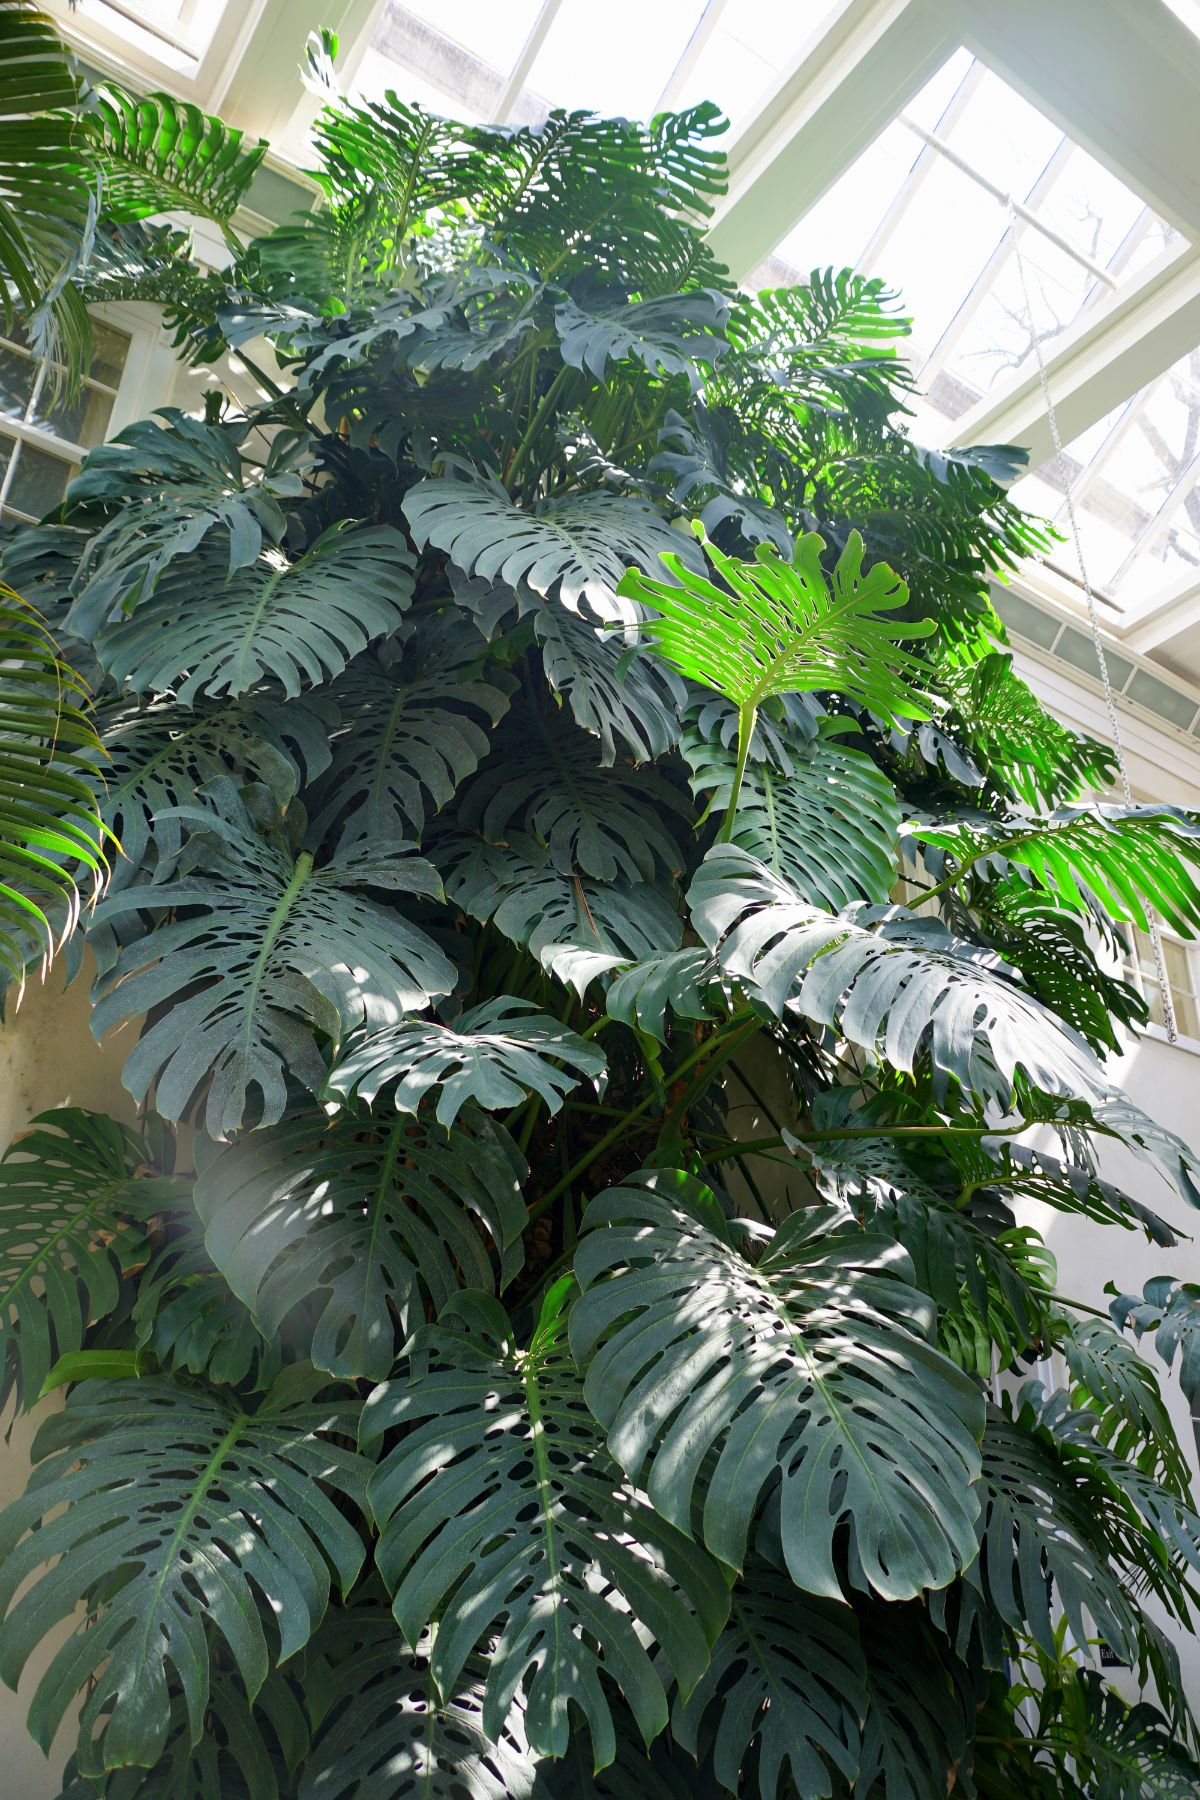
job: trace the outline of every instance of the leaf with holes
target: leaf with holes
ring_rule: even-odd
[[[609,364],[631,358],[657,377],[684,375],[694,385],[699,385],[699,365],[714,365],[726,347],[722,331],[732,303],[723,294],[698,288],[685,294],[663,295],[632,301],[621,291],[609,296],[584,292],[582,301],[569,297],[555,308],[554,320],[564,363],[604,381]]]
[[[1110,1303],[1110,1314],[1121,1329],[1132,1330],[1139,1342],[1147,1332],[1154,1332],[1155,1349],[1170,1369],[1180,1359],[1176,1375],[1184,1394],[1193,1407],[1200,1398],[1200,1286],[1169,1276],[1157,1276],[1146,1282],[1141,1295],[1118,1293],[1111,1283],[1106,1291],[1116,1296]]]
[[[190,804],[197,789],[226,777],[265,786],[281,809],[330,762],[328,732],[338,716],[325,694],[310,694],[284,704],[267,689],[222,702],[203,702],[186,712],[169,700],[142,705],[119,704],[101,714],[99,721],[107,762],[98,773],[103,817],[119,839],[123,855],[116,860],[112,887],[124,887],[148,869],[165,871],[180,852],[186,831],[177,810]]]
[[[852,1780],[859,1765],[862,1714],[866,1704],[864,1667],[852,1614],[845,1606],[799,1594],[786,1576],[761,1561],[751,1563],[732,1591],[730,1620],[714,1646],[711,1663],[690,1698],[675,1705],[672,1732],[681,1746],[695,1755],[706,1727],[715,1731],[713,1766],[717,1780],[731,1793],[737,1793],[745,1770],[764,1800],[793,1789],[810,1800],[828,1800],[835,1779]]]
[[[739,1568],[762,1498],[778,1485],[783,1553],[791,1580],[809,1594],[842,1599],[833,1541],[846,1529],[856,1580],[895,1600],[944,1585],[975,1555],[974,1495],[983,1407],[976,1385],[930,1345],[931,1307],[909,1284],[909,1259],[891,1237],[858,1229],[850,1215],[828,1206],[795,1213],[775,1234],[744,1219],[725,1220],[710,1191],[685,1175],[650,1171],[592,1201],[574,1263],[584,1294],[571,1315],[571,1343],[587,1373],[586,1395],[618,1460],[665,1517],[685,1531],[696,1527],[714,1555]]]
[[[645,503],[608,492],[586,493],[537,501],[532,509],[517,507],[499,484],[475,475],[473,479],[430,477],[408,490],[402,505],[417,546],[443,550],[463,573],[516,587],[523,583],[543,597],[555,592],[565,605],[575,608],[583,598],[601,620],[634,616],[614,596],[631,561],[655,568],[664,552],[674,552],[688,568],[697,566],[699,558],[694,546]]]
[[[592,979],[634,959],[642,960],[678,947],[683,932],[672,887],[624,881],[604,882],[556,870],[542,846],[520,833],[501,847],[455,832],[430,847],[445,881],[446,899],[479,921],[492,921],[503,934],[524,947],[557,979],[583,993]]]
[[[536,1093],[552,1115],[558,1112],[565,1096],[584,1079],[599,1080],[607,1063],[602,1050],[540,1012],[532,1002],[503,995],[466,1011],[449,1026],[435,1019],[417,1018],[353,1037],[331,1072],[326,1093],[330,1100],[349,1101],[356,1097],[371,1106],[386,1087],[397,1110],[416,1115],[427,1095],[437,1094],[435,1117],[449,1130],[469,1100],[490,1111],[508,1110]]]
[[[511,680],[503,670],[481,664],[484,642],[464,621],[440,619],[430,622],[399,663],[385,665],[374,657],[359,657],[330,690],[342,720],[331,746],[332,765],[307,800],[312,816],[310,839],[317,844],[334,833],[344,846],[364,841],[378,846],[405,836],[421,840],[428,817],[445,807],[490,751],[492,729],[508,709]]]
[[[788,745],[789,772],[783,772],[766,761],[746,764],[729,842],[755,856],[811,904],[835,910],[859,900],[886,902],[896,879],[900,811],[892,785],[867,755],[840,742],[836,736],[822,735],[806,745]],[[711,794],[710,805],[722,813],[729,808],[735,776],[735,757],[719,744],[691,739],[687,742],[693,792]]]
[[[380,1380],[391,1371],[398,1349],[423,1319],[426,1300],[441,1309],[462,1286],[502,1289],[521,1266],[526,1209],[521,1191],[526,1172],[523,1160],[503,1128],[471,1110],[463,1114],[452,1137],[435,1125],[416,1125],[402,1115],[381,1123],[347,1112],[328,1124],[317,1114],[304,1114],[244,1135],[216,1155],[202,1170],[194,1195],[212,1260],[270,1338],[298,1305],[311,1303],[313,1362],[334,1374]]]
[[[507,719],[494,756],[460,797],[455,821],[458,828],[478,831],[487,842],[500,846],[526,834],[547,847],[550,865],[564,876],[578,872],[605,881],[653,882],[660,874],[672,875],[682,867],[684,855],[675,832],[687,818],[687,810],[675,788],[656,772],[599,768],[592,739],[563,721],[545,721],[524,709]]]
[[[454,1693],[470,1655],[486,1651],[489,1658],[482,1722],[489,1738],[498,1738],[518,1691],[526,1698],[525,1726],[531,1746],[541,1755],[565,1754],[577,1706],[590,1730],[596,1767],[605,1767],[616,1753],[613,1721],[603,1676],[623,1694],[647,1743],[667,1724],[667,1696],[645,1639],[655,1640],[684,1693],[698,1681],[729,1604],[719,1567],[627,1486],[584,1402],[582,1383],[566,1344],[563,1308],[569,1279],[550,1290],[529,1350],[517,1348],[505,1310],[484,1295],[460,1294],[437,1327],[419,1333],[411,1374],[375,1390],[364,1409],[360,1441],[368,1447],[397,1427],[405,1433],[370,1480],[370,1503],[381,1532],[376,1561],[394,1597],[395,1617],[409,1643],[436,1620],[431,1667],[441,1693]]]
[[[97,917],[102,925],[151,914],[175,916],[132,937],[107,959],[97,978],[91,1028],[98,1039],[117,1021],[149,1012],[152,1019],[125,1061],[124,1083],[139,1100],[154,1086],[157,1111],[176,1121],[204,1088],[206,1129],[218,1139],[241,1127],[256,1090],[260,1124],[279,1120],[287,1101],[286,1074],[319,1093],[328,1072],[314,1032],[338,1038],[366,1022],[388,1023],[454,988],[454,969],[430,938],[396,912],[358,890],[383,886],[419,894],[441,893],[432,865],[404,855],[373,863],[346,853],[317,868],[309,851],[295,855],[277,833],[271,840],[256,833],[240,800],[223,797],[224,811],[187,809],[191,835],[170,880],[109,895]]]
[[[242,695],[267,678],[278,681],[289,698],[338,675],[368,643],[397,629],[412,598],[414,563],[401,535],[391,528],[344,521],[328,528],[294,563],[274,551],[234,570],[218,585],[207,571],[181,561],[159,580],[152,598],[142,601],[128,619],[104,627],[96,641],[97,654],[113,678],[139,692],[173,692],[177,701],[188,706],[199,696]],[[198,581],[205,587],[205,603],[199,613],[188,603]]]
[[[952,1078],[966,1094],[1008,1106],[1018,1071],[1043,1092],[1105,1100],[1115,1091],[1083,1041],[1001,974],[993,954],[953,935],[937,920],[893,908],[852,907],[838,917],[814,908],[747,851],[720,844],[706,855],[687,895],[696,929],[729,974],[779,1017],[791,1009],[815,1023],[837,1028],[846,1039],[899,1070],[911,1071],[918,1057],[927,1053],[942,1087]]]
[[[177,560],[204,548],[210,575],[220,566],[230,575],[255,563],[267,546],[281,542],[287,523],[279,498],[300,491],[294,472],[257,471],[241,453],[249,426],[207,423],[170,408],[161,410],[157,419],[139,421],[89,452],[84,469],[71,484],[71,516],[81,522],[101,521],[83,550],[73,585],[76,596],[66,623],[75,635],[89,641],[108,620],[123,617],[128,608],[152,595],[162,574]]]
[[[672,691],[672,672],[660,669],[649,655],[627,648],[594,621],[585,601],[576,613],[556,604],[538,601],[534,606],[522,606],[522,616],[531,616],[545,676],[555,694],[567,701],[577,725],[600,740],[602,764],[610,767],[618,758],[618,744],[637,762],[659,759],[673,747],[679,735],[679,695]]]
[[[301,1648],[324,1614],[333,1577],[345,1593],[364,1559],[359,1534],[327,1491],[361,1504],[365,1471],[361,1459],[332,1440],[354,1429],[358,1407],[350,1398],[320,1405],[313,1396],[323,1382],[301,1365],[288,1371],[252,1413],[227,1393],[163,1378],[111,1383],[84,1382],[42,1427],[34,1446],[36,1466],[25,1495],[0,1515],[0,1675],[13,1686],[52,1625],[88,1605],[38,1683],[30,1714],[30,1730],[46,1751],[81,1686],[89,1689],[80,1717],[81,1744],[88,1745],[97,1721],[103,1721],[102,1767],[151,1766],[165,1749],[171,1721],[168,1672],[182,1689],[191,1741],[199,1741],[210,1693],[209,1620],[219,1633],[251,1697],[269,1674],[268,1646],[254,1590],[273,1600],[281,1659]]]

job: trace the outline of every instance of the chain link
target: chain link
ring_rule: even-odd
[[[1047,367],[1035,321],[1026,268],[1020,242],[1019,220],[1012,195],[1006,196],[1010,229],[1029,331],[1062,487],[1081,584],[1085,595],[1110,728],[1117,759],[1123,795],[1127,807],[1134,804],[1128,775],[1117,709],[1104,648],[1096,599],[1089,579],[1074,501],[1073,489],[1050,388]],[[1178,1035],[1173,1002],[1158,922],[1152,908],[1145,908],[1155,963],[1165,1029],[1169,1042],[1176,1043]]]

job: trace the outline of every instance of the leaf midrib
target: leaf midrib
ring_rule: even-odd
[[[14,1298],[25,1283],[32,1279],[38,1263],[43,1262],[80,1224],[88,1222],[119,1193],[127,1178],[123,1176],[114,1179],[99,1192],[91,1203],[83,1206],[64,1223],[53,1235],[40,1245],[36,1254],[8,1288],[0,1292],[0,1312],[15,1302]],[[5,1329],[0,1320],[0,1333]]]

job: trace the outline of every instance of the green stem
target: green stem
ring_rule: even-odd
[[[517,448],[507,473],[507,479],[510,493],[516,476],[524,463],[539,432],[556,405],[563,388],[574,372],[568,367],[563,367],[552,381]]]
[[[937,1126],[932,1125],[847,1127],[837,1129],[789,1131],[789,1137],[798,1142],[834,1142],[858,1138],[886,1139],[921,1135],[978,1137],[987,1136],[1015,1136],[1030,1128],[1023,1123],[1012,1128]],[[764,1137],[758,1139],[736,1140],[720,1140],[715,1147],[705,1148],[704,1155],[709,1160],[722,1160],[728,1157],[786,1147],[783,1137]]]
[[[528,1223],[535,1221],[606,1151],[628,1134],[629,1126],[651,1109],[658,1099],[657,1094],[650,1094],[635,1106],[574,1164],[559,1181],[555,1184],[528,1209]],[[689,1071],[713,1048],[714,1039],[710,1038],[691,1052],[669,1077],[673,1082]],[[759,1022],[756,1018],[748,1021],[743,1017],[736,1022],[740,1028],[736,1038],[739,1043],[748,1033],[743,1029],[749,1022],[757,1030]],[[732,1039],[721,1043],[722,1051]]]
[[[757,706],[754,702],[739,707],[738,720],[738,749],[736,766],[724,820],[717,838],[717,843],[727,843],[731,839],[735,823],[736,810],[756,723]]]
[[[981,848],[960,865],[953,874],[935,885],[922,890],[920,898],[922,902],[956,888],[977,862],[989,856],[998,856],[1026,841],[1029,834],[1023,833]]]

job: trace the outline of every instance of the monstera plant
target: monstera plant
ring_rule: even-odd
[[[1200,823],[1177,810],[1110,806],[1111,754],[1050,719],[1015,674],[987,584],[1044,540],[1004,495],[1016,452],[924,453],[905,432],[904,321],[881,284],[844,273],[749,297],[710,256],[703,221],[725,178],[713,107],[639,124],[557,112],[535,129],[462,126],[390,99],[357,110],[331,97],[317,127],[323,206],[202,272],[154,227],[123,219],[84,288],[160,299],[191,356],[245,355],[264,395],[248,412],[160,413],[92,452],[59,513],[8,544],[3,578],[37,607],[94,687],[105,756],[81,760],[114,850],[108,892],[85,925],[97,1036],[117,1026],[133,1124],[65,1108],[39,1117],[0,1163],[0,1319],[13,1404],[67,1390],[38,1433],[31,1486],[0,1521],[0,1674],[12,1684],[39,1654],[29,1725],[43,1747],[78,1717],[65,1796],[333,1800],[515,1796],[1185,1794],[1200,1788],[1168,1620],[1189,1629],[1200,1551],[1185,1462],[1140,1338],[1150,1331],[1200,1386],[1200,1301],[1170,1276],[1102,1316],[1056,1289],[1053,1258],[1021,1210],[1026,1199],[1081,1216],[1084,1229],[1175,1242],[1163,1219],[1098,1173],[1106,1143],[1127,1145],[1188,1203],[1200,1203],[1200,1166],[1115,1086],[1104,1063],[1145,1009],[1114,969],[1123,926],[1200,924]],[[211,123],[195,155],[235,203],[254,162]],[[1133,1707],[1100,1674],[1100,1640],[1146,1689]],[[1069,1377],[1057,1392],[1028,1378],[1053,1352]]]

